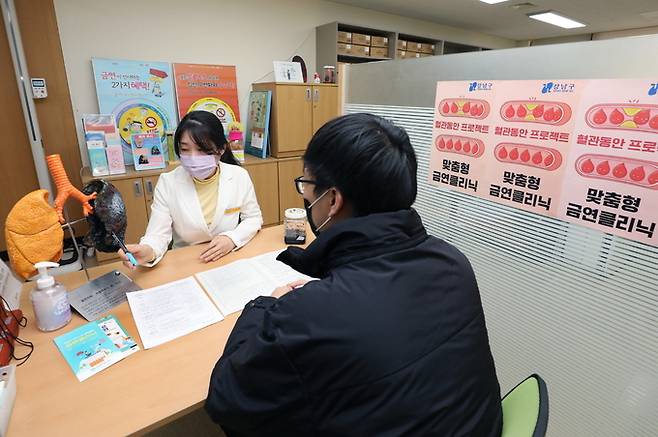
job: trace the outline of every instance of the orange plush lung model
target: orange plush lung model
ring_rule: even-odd
[[[7,217],[5,225],[5,235],[7,243],[7,251],[14,271],[26,279],[33,275],[36,271],[33,266],[36,262],[47,261],[58,262],[62,256],[63,244],[63,231],[60,224],[58,215],[54,208],[48,203],[48,190],[36,190],[26,195],[15,204]]]
[[[93,212],[93,208],[88,202],[96,198],[96,193],[86,195],[72,185],[69,180],[61,160],[60,155],[55,154],[53,155],[48,155],[46,159],[50,173],[54,181],[57,188],[57,196],[55,200],[55,207],[60,223],[64,223],[63,209],[64,205],[69,197],[73,197],[81,203],[83,208],[83,212],[85,217]]]

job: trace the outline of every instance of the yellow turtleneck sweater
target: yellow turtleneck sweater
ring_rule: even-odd
[[[218,166],[218,168],[214,175],[208,179],[204,180],[200,180],[193,178],[198,199],[207,225],[210,226],[214,219],[218,202],[220,171]]]

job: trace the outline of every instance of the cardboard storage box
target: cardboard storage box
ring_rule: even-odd
[[[370,46],[371,42],[371,36],[369,35],[362,34],[356,33],[352,33],[352,44]]]
[[[400,50],[405,51],[407,48],[407,41],[405,40],[398,40],[397,43],[397,49]]]
[[[339,43],[343,43],[350,44],[352,43],[352,34],[353,33],[349,32],[338,31],[337,34],[337,40]]]
[[[404,59],[419,58],[423,56],[431,56],[428,54],[422,54],[415,52],[398,50],[397,53],[397,58],[400,59]]]
[[[389,42],[388,37],[375,36],[371,36],[371,47],[382,47],[386,48],[389,46]]]
[[[433,54],[434,54],[435,50],[435,45],[433,44],[426,43],[422,43],[419,51],[420,53]]]
[[[407,43],[407,51],[420,52],[422,47],[422,43],[409,41]]]
[[[360,56],[370,56],[370,47],[368,46],[356,45],[352,44],[338,43],[337,46],[337,55]]]
[[[350,44],[340,43],[340,41],[337,45],[337,54],[340,55],[351,55],[352,53],[352,45]]]
[[[371,47],[370,52],[370,56],[372,57],[381,58],[385,58],[389,56],[388,53],[388,48],[384,47]]]
[[[352,55],[359,56],[370,56],[370,52],[371,48],[369,46],[357,45],[353,44],[352,47]]]

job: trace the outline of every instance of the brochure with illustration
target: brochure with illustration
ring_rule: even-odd
[[[80,382],[84,381],[95,374],[139,350],[139,346],[129,335],[117,319],[110,315],[96,321],[88,323],[54,339],[56,345]]]
[[[162,146],[158,135],[153,133],[149,133],[145,134],[135,134],[131,136],[133,157],[135,169],[139,171],[143,170],[160,169],[165,168],[165,158],[163,154]]]
[[[272,95],[272,91],[251,91],[248,106],[248,114],[245,137],[245,152],[263,159],[267,157],[268,151],[268,141],[270,114]]]

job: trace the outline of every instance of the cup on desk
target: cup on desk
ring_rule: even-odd
[[[287,244],[304,244],[306,240],[306,221],[307,219],[305,210],[300,208],[290,208],[285,210],[284,219],[284,231],[285,229],[284,242]]]

